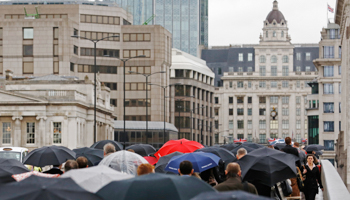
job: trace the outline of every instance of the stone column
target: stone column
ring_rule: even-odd
[[[36,119],[37,120],[39,121],[38,131],[35,138],[37,142],[38,148],[39,148],[46,145],[45,136],[46,129],[45,122],[43,122],[47,120],[47,117],[45,116],[37,116]]]
[[[21,116],[16,116],[12,117],[12,120],[15,121],[14,126],[14,138],[13,143],[15,147],[20,147],[22,146],[22,142],[21,137],[22,139],[21,130],[21,120],[23,120],[23,117]]]

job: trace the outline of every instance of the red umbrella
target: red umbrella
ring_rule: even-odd
[[[142,158],[145,158],[149,163],[149,164],[153,165],[157,163],[158,161],[158,159],[152,156],[145,156]]]
[[[171,140],[167,142],[154,154],[158,159],[161,157],[177,151],[180,152],[185,153],[189,153],[193,152],[198,149],[203,148],[205,147],[199,143],[195,141],[191,141],[186,139],[180,139],[178,140]]]

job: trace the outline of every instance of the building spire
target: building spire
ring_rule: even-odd
[[[273,10],[278,10],[278,4],[277,0],[274,0],[273,5]]]

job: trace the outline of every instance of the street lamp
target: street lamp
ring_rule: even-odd
[[[76,35],[70,36],[78,39],[79,38],[88,40],[94,43],[94,144],[96,141],[96,103],[97,99],[96,88],[96,75],[97,71],[96,60],[96,46],[97,42],[101,41],[108,38],[112,38],[119,37],[119,35],[114,35],[106,37],[104,37],[100,39],[91,39],[84,37]]]
[[[165,107],[166,99],[165,101],[166,97],[166,88],[170,86],[177,85],[183,85],[180,83],[174,83],[176,84],[171,84],[164,86],[156,84],[148,84],[151,85],[157,86],[163,88],[164,92],[164,124],[163,139],[163,143],[165,143],[165,137],[166,121],[166,105]]]
[[[166,71],[160,71],[149,74],[144,74],[132,71],[129,71],[129,73],[132,73],[142,75],[146,78],[146,136],[148,133],[148,77],[149,77],[155,74],[160,73],[166,73]]]

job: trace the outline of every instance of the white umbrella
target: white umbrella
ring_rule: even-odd
[[[108,166],[115,170],[128,174],[137,175],[137,169],[139,165],[148,163],[148,161],[141,156],[135,153],[129,151],[121,150],[123,151],[118,151],[104,158],[99,164],[99,165],[103,165]]]
[[[74,169],[67,172],[63,174],[60,178],[66,178],[70,177],[71,178],[80,186],[84,189],[90,192],[95,193],[104,186],[110,182],[132,178],[135,176],[127,174],[126,174],[112,169],[106,166],[100,165],[102,166],[96,166],[87,168],[79,169]]]

